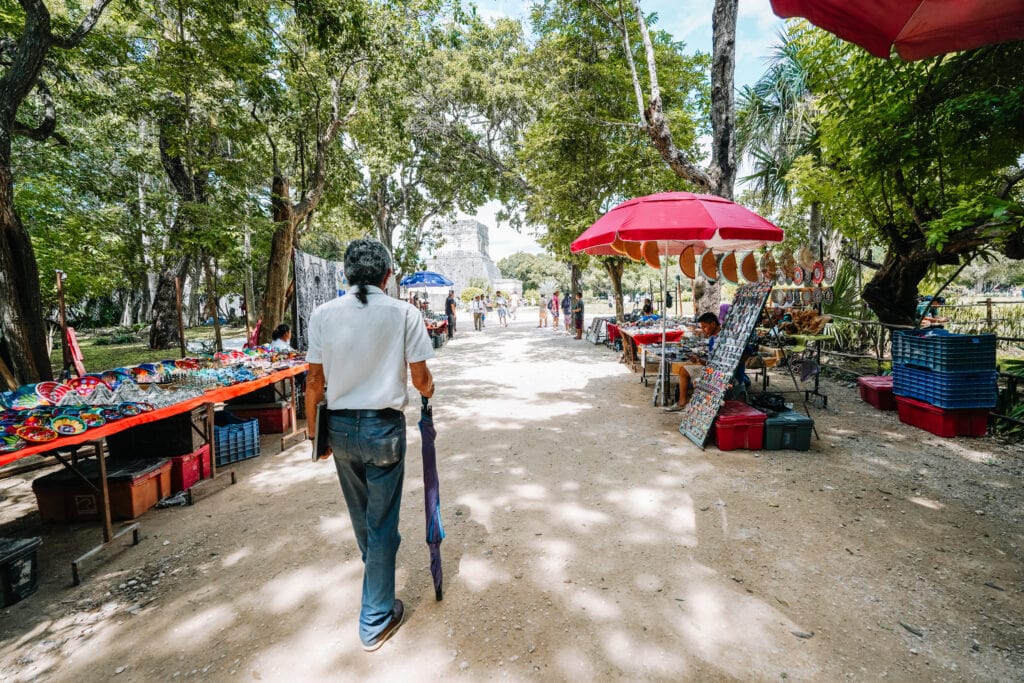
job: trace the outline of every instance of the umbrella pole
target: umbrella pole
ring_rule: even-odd
[[[668,389],[669,379],[666,375],[666,348],[667,326],[667,315],[668,311],[667,300],[667,275],[668,243],[666,240],[663,244],[665,259],[661,264],[662,276],[662,303],[663,307],[662,322],[662,330],[661,361],[659,367],[659,382],[661,405],[665,407],[668,403]]]

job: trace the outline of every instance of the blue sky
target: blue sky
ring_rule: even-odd
[[[736,54],[737,59],[735,80],[737,88],[754,83],[762,73],[764,65],[763,60],[784,22],[773,14],[768,0],[740,0],[737,27]],[[658,13],[658,28],[666,31],[686,43],[688,50],[711,53],[711,24],[713,0],[640,0],[643,11]],[[476,217],[490,227],[490,255],[494,261],[518,251],[539,252],[543,251],[530,236],[517,233],[506,226],[495,226],[494,214],[500,207],[495,202],[480,208]],[[487,20],[502,17],[518,18],[528,25],[530,0],[477,0],[478,13]]]

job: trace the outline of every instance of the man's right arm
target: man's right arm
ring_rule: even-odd
[[[418,390],[420,394],[427,398],[433,397],[434,391],[434,384],[432,374],[427,366],[426,361],[420,361],[409,364],[412,383],[414,387]]]
[[[310,362],[306,380],[305,400],[307,423],[307,433],[311,440],[317,432],[316,422],[318,415],[318,405],[324,399],[325,387],[325,378],[322,364]]]

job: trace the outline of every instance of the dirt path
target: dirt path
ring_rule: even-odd
[[[422,680],[426,679],[629,680],[1009,680],[1024,677],[1021,452],[988,438],[945,440],[912,428],[858,401],[855,389],[827,382],[830,410],[811,409],[822,438],[807,452],[700,451],[677,433],[678,418],[650,407],[650,393],[610,350],[537,328],[525,310],[510,328],[462,332],[432,363],[439,384],[435,413],[446,539],[442,547],[446,572],[446,598],[434,601],[423,531],[417,411],[409,410],[410,439],[397,586],[410,616],[396,637],[375,654],[362,653],[355,629],[362,570],[332,466],[310,464],[306,443],[278,454],[268,438],[263,457],[239,465],[240,482],[190,507],[151,511],[141,518],[144,541],[91,562],[84,586],[70,588],[67,561],[96,542],[97,529],[40,527],[28,478],[0,481],[0,535],[44,535],[40,592],[0,613],[0,680]]]

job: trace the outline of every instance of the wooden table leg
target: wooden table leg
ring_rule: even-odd
[[[294,374],[288,378],[290,383],[291,395],[289,403],[290,418],[292,431],[281,436],[281,450],[284,450],[288,441],[299,437],[302,439],[307,439],[307,430],[304,428],[300,430],[297,427],[297,412],[296,407],[297,395]]]

